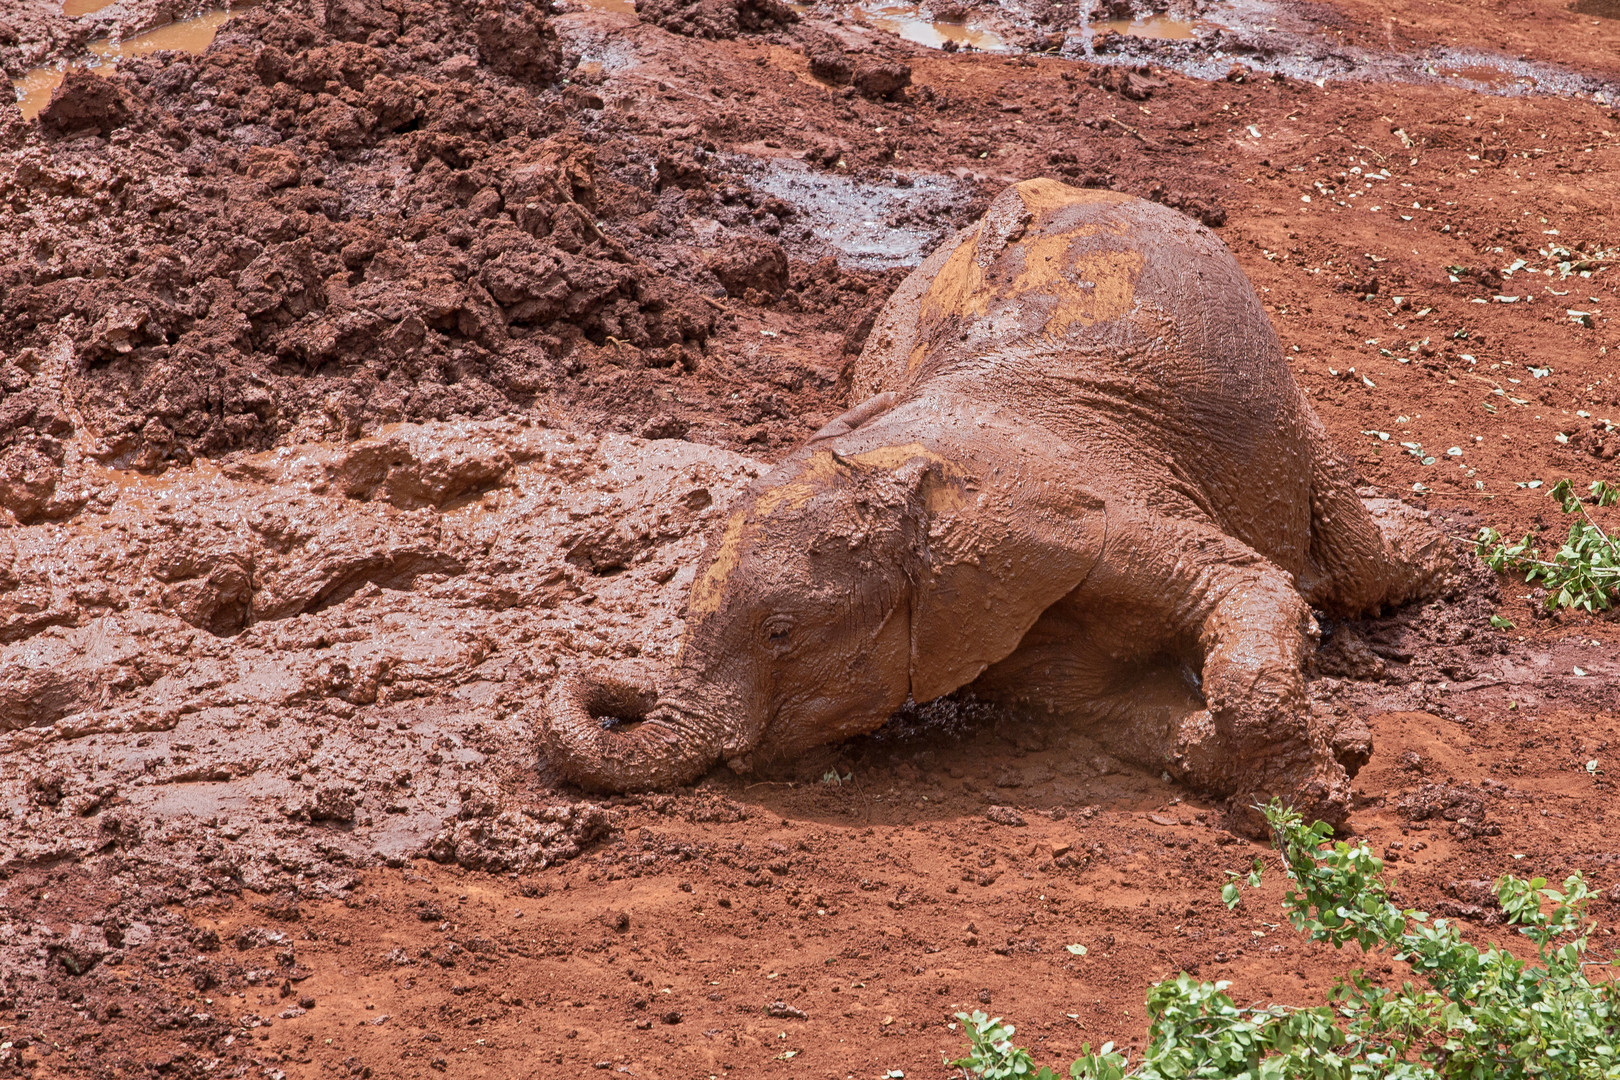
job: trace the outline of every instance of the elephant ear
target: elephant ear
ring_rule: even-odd
[[[916,477],[916,491],[927,526],[911,607],[911,691],[914,702],[926,702],[970,683],[990,665],[1010,655],[1045,610],[1076,588],[1101,556],[1104,538],[1105,503],[1032,446],[1013,446],[1004,466],[974,468],[989,475],[972,476],[952,466],[931,465]]]

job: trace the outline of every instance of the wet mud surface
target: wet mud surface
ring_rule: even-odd
[[[69,75],[35,119],[0,111],[0,990],[0,1075],[211,1076],[947,1075],[961,1007],[1007,1015],[1046,1062],[1103,1039],[1141,1043],[1145,986],[1184,968],[1260,1000],[1312,1001],[1347,958],[1306,947],[1259,902],[1226,913],[1218,885],[1260,850],[1224,829],[1217,808],[1109,757],[1085,737],[960,701],[929,705],[768,783],[716,770],[690,790],[626,799],[584,797],[541,766],[532,712],[557,673],[596,659],[661,665],[672,655],[701,531],[743,484],[849,404],[848,363],[903,274],[1010,182],[1040,175],[1152,197],[1212,224],[1260,291],[1310,402],[1370,488],[1425,509],[1451,534],[1568,527],[1545,492],[1557,478],[1616,480],[1620,409],[1611,315],[1620,120],[1609,103],[1620,22],[1582,9],[1336,4],[1088,12],[1085,32],[1056,5],[838,9],[710,0],[593,7],[335,0],[238,10],[199,55],[164,51]],[[1407,901],[1499,934],[1478,883],[1514,867],[1620,885],[1610,828],[1620,642],[1612,617],[1538,617],[1531,587],[1482,574],[1458,598],[1325,629],[1312,669],[1312,707],[1355,712],[1374,734],[1349,827],[1387,852]],[[0,59],[12,79],[197,12],[125,2],[75,18],[44,4],[5,13]],[[895,36],[915,17],[956,50]],[[1236,39],[1283,41],[1268,57]]]

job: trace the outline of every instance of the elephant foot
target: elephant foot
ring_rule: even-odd
[[[1306,741],[1237,746],[1209,710],[1197,710],[1181,723],[1167,756],[1170,773],[1190,786],[1227,799],[1227,821],[1236,832],[1262,839],[1269,829],[1259,808],[1278,798],[1309,820],[1323,820],[1338,828],[1348,818],[1351,802],[1350,778],[1370,754],[1370,735],[1364,725],[1322,723],[1313,715]]]
[[[1296,811],[1308,822],[1323,821],[1337,829],[1348,820],[1351,806],[1351,786],[1344,770],[1332,759],[1327,762],[1301,763],[1294,768],[1268,769],[1228,801],[1227,821],[1233,830],[1255,838],[1263,838],[1269,834],[1269,826],[1261,809],[1276,798]]]
[[[1335,759],[1343,769],[1347,777],[1353,779],[1370,759],[1372,752],[1372,733],[1366,722],[1347,707],[1334,702],[1313,700],[1310,704],[1312,729],[1322,732]]]

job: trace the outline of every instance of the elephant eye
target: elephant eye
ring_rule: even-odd
[[[790,619],[780,616],[775,616],[764,621],[763,629],[767,639],[772,646],[779,647],[785,646],[789,641],[793,625]]]

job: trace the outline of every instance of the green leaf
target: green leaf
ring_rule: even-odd
[[[1341,947],[1351,943],[1382,956],[1381,971],[1401,963],[1403,975],[1384,984],[1358,969],[1334,983],[1322,1005],[1238,1006],[1225,982],[1203,983],[1184,972],[1151,987],[1147,993],[1148,1043],[1134,1066],[1107,1044],[1094,1053],[1088,1043],[1066,1073],[1073,1080],[1392,1080],[1620,1080],[1620,986],[1611,963],[1588,960],[1587,944],[1596,929],[1585,915],[1592,889],[1580,874],[1570,874],[1555,888],[1545,879],[1504,875],[1497,883],[1497,899],[1507,920],[1536,950],[1527,960],[1502,947],[1471,945],[1454,922],[1396,906],[1387,893],[1382,862],[1365,842],[1332,841],[1332,829],[1276,802],[1263,808],[1289,883],[1282,903],[1290,923],[1308,938]],[[970,1077],[1003,1080],[1057,1076],[1048,1065],[1037,1071],[1029,1054],[1012,1043],[1013,1027],[978,1012],[957,1015],[968,1027],[970,1054],[957,1063]],[[1230,906],[1240,895],[1239,874],[1230,873],[1221,893]]]

